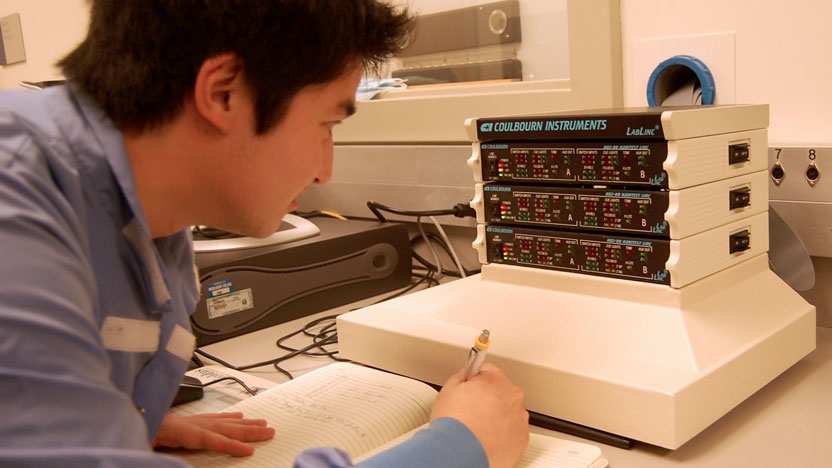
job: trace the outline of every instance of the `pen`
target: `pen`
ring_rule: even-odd
[[[465,369],[463,380],[465,381],[479,373],[481,367],[486,355],[487,350],[490,344],[490,332],[485,328],[476,339],[469,353]]]

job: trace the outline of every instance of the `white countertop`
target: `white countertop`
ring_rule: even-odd
[[[832,465],[832,453],[827,447],[832,439],[832,328],[817,327],[817,349],[677,450],[670,450],[637,442],[628,450],[593,442],[600,447],[608,459],[610,468],[659,468],[679,466],[724,468],[729,467],[792,467],[811,468]],[[275,340],[299,328],[304,324],[318,317],[343,312],[364,304],[360,302],[207,346],[205,350],[237,366],[257,362],[286,354],[275,346]],[[331,362],[328,358],[297,357],[283,363],[284,368],[298,375]],[[269,366],[246,371],[282,383],[286,378]],[[310,343],[309,338],[295,337],[287,343],[299,347]],[[569,435],[554,433],[561,438],[584,440]],[[553,433],[546,429],[532,428],[534,432]]]

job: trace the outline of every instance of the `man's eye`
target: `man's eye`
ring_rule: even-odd
[[[341,123],[341,121],[329,121],[325,123],[325,124],[327,131],[330,137],[332,136],[333,130],[334,127]]]

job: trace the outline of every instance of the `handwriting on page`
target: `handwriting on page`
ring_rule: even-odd
[[[420,382],[403,380],[394,376],[390,379],[380,378],[380,372],[353,365],[336,365],[328,366],[332,371],[310,373],[294,381],[273,388],[256,397],[241,402],[228,410],[241,411],[249,418],[265,418],[277,431],[274,441],[257,444],[256,456],[245,459],[237,459],[202,453],[187,457],[187,461],[199,467],[240,466],[252,467],[267,466],[291,466],[297,453],[315,446],[336,446],[346,451],[353,458],[428,421],[431,408],[437,393]]]

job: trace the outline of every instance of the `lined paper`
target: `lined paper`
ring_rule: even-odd
[[[431,408],[438,392],[418,381],[347,363],[335,363],[268,390],[254,398],[247,399],[229,408],[228,411],[242,411],[247,418],[264,418],[277,430],[274,440],[254,444],[257,448],[254,456],[246,458],[234,458],[213,453],[201,452],[182,456],[185,460],[195,466],[208,468],[233,467],[262,468],[280,466],[290,467],[296,455],[306,449],[318,446],[335,446],[344,450],[354,458],[407,432],[428,422]]]
[[[589,444],[551,437],[535,433],[530,433],[530,441],[517,468],[603,468],[608,464],[599,447]]]
[[[417,430],[428,425],[430,412],[437,395],[436,390],[419,381],[349,363],[333,363],[233,405],[226,411],[242,411],[247,418],[265,418],[276,431],[274,440],[252,444],[257,447],[253,457],[237,458],[210,452],[202,452],[180,455],[185,461],[198,468],[260,468],[291,467],[298,452],[317,446],[334,446],[345,450],[356,463],[412,437]],[[517,468],[603,468],[608,465],[598,446],[530,432],[530,442]]]

